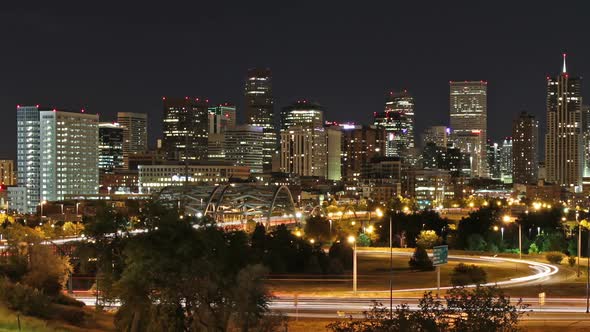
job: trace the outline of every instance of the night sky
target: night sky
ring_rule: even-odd
[[[373,112],[383,110],[386,91],[408,89],[416,99],[417,134],[427,125],[448,124],[448,80],[488,80],[488,135],[497,139],[511,133],[511,120],[524,108],[545,121],[545,76],[560,71],[562,51],[569,53],[568,71],[576,76],[590,73],[590,3],[559,1],[514,1],[468,1],[388,1],[387,5],[376,2],[305,1],[251,1],[177,4],[161,1],[159,5],[142,4],[109,6],[104,2],[79,1],[70,3],[44,2],[46,7],[14,1],[3,3],[0,12],[0,109],[2,113],[0,158],[16,158],[16,105],[37,104],[74,109],[86,108],[89,112],[100,113],[101,121],[112,121],[118,111],[147,112],[150,118],[150,141],[154,142],[161,132],[161,96],[203,96],[217,102],[234,102],[243,111],[243,82],[247,68],[257,66],[270,67],[273,72],[276,111],[294,100],[305,99],[318,101],[327,108],[327,120],[370,122]],[[584,96],[588,101],[590,87],[584,87]]]

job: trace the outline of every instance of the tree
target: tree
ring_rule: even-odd
[[[424,271],[429,271],[434,269],[433,263],[430,259],[425,249],[421,247],[416,247],[415,251],[409,261],[409,266],[413,269]]]
[[[327,219],[323,217],[315,216],[311,216],[313,217],[308,218],[305,224],[304,231],[307,238],[313,239],[319,242],[325,242],[329,241],[331,237],[330,230],[330,225]]]
[[[53,252],[51,247],[40,245],[30,247],[29,264],[28,272],[24,275],[23,282],[32,287],[41,290],[44,294],[56,297],[65,286],[68,279],[73,270],[68,257],[62,257]]]
[[[440,243],[441,243],[442,239],[437,235],[435,231],[429,230],[424,230],[426,231],[421,231],[416,240],[416,245],[425,249],[430,249],[434,246]]]
[[[501,289],[494,287],[477,287],[473,289],[463,288],[452,288],[443,301],[433,297],[430,292],[424,294],[418,305],[418,310],[412,312],[405,303],[395,308],[392,316],[389,315],[389,308],[383,307],[380,303],[374,302],[372,309],[363,313],[364,318],[358,319],[340,320],[327,325],[328,329],[335,332],[382,332],[389,331],[410,332],[417,331],[421,332],[434,331],[460,332],[469,331],[499,331],[512,332],[519,331],[518,324],[519,319],[524,315],[527,307],[520,299],[516,305],[511,305],[509,297],[505,296]]]

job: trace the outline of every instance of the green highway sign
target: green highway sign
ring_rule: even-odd
[[[439,246],[435,246],[433,249],[433,266],[437,266],[449,263],[448,262],[448,245],[443,245]]]

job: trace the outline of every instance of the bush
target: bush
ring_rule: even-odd
[[[421,247],[416,247],[416,248],[409,262],[409,266],[413,269],[424,271],[430,271],[434,269],[433,263],[430,259],[425,249]]]
[[[545,256],[546,260],[553,264],[560,264],[564,257],[564,256],[565,255],[560,252],[547,252]]]
[[[539,253],[539,250],[536,244],[534,243],[532,243],[529,248],[528,252],[530,253],[528,254],[535,254]]]
[[[485,251],[487,247],[487,243],[486,242],[482,236],[478,234],[473,234],[468,237],[467,242],[467,249],[471,251]]]
[[[62,293],[59,293],[57,296],[53,297],[52,302],[58,304],[69,306],[80,307],[84,307],[85,303],[81,301],[79,301],[73,298]]]
[[[0,302],[7,306],[10,310],[19,311],[26,315],[44,318],[48,318],[49,314],[49,308],[50,302],[48,297],[38,290],[26,285],[18,284],[14,284],[5,279],[1,279],[0,284]]]
[[[463,286],[473,284],[481,284],[486,283],[487,279],[487,273],[481,267],[474,265],[467,265],[460,262],[453,270],[451,276],[451,282],[453,286]]]
[[[425,231],[421,231],[416,240],[416,245],[425,249],[429,249],[438,244],[442,242],[442,239],[437,235],[435,231],[431,230],[423,230]]]
[[[575,256],[569,256],[568,259],[568,263],[570,267],[574,267],[576,264],[577,260]]]

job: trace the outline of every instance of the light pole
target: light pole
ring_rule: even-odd
[[[44,202],[43,200],[40,204],[40,217],[41,221],[43,217],[44,212],[43,214],[43,206],[48,202],[44,200]]]
[[[522,259],[522,228],[520,223],[517,223],[518,227],[518,231],[519,249],[519,259]],[[502,219],[504,223],[509,223],[514,222],[509,215],[504,215]]]
[[[79,214],[79,206],[80,202],[76,202],[76,216],[80,215]]]
[[[356,296],[357,292],[357,257],[356,238],[352,235],[348,237],[348,242],[353,245],[353,292]]]
[[[392,215],[390,211],[389,226],[389,237],[390,259],[390,278],[389,282],[390,290],[390,319],[393,319],[393,260],[392,239],[392,233],[393,235],[392,226]]]
[[[587,274],[586,293],[587,298],[586,305],[586,313],[590,313],[590,229],[589,232],[587,242],[587,255],[588,259],[587,262]]]
[[[576,210],[575,215],[577,226],[578,224],[578,255],[577,274],[578,279],[580,276],[580,269],[581,249],[581,225],[579,222],[579,213],[577,209]]]

